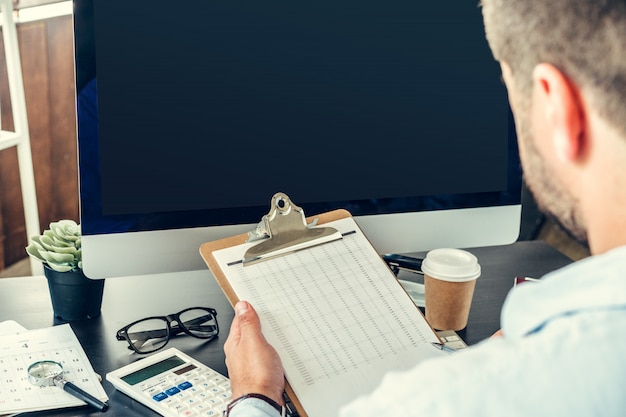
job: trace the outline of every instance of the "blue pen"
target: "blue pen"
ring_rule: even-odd
[[[432,345],[436,348],[443,351],[452,353],[456,353],[458,351],[454,349],[449,347],[444,344],[436,342],[431,342]]]

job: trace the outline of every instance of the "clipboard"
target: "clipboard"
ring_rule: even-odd
[[[327,242],[322,242],[317,238],[318,234],[311,234],[309,240],[295,242],[297,248],[291,251],[285,246],[283,241],[275,236],[281,236],[281,228],[276,234],[276,229],[272,230],[267,226],[276,221],[277,217],[273,216],[273,210],[279,207],[279,202],[286,203],[286,210],[293,209],[294,213],[289,221],[297,223],[294,219],[298,219],[299,224],[292,227],[298,227],[304,235],[304,229],[317,228],[325,228],[328,223],[341,224],[346,221],[351,221],[357,229],[358,227],[347,210],[340,209],[306,218],[300,208],[291,202],[285,194],[277,192],[272,199],[272,204],[270,212],[263,219],[258,228],[265,229],[267,236],[254,246],[263,244],[268,251],[260,259],[254,259],[259,256],[259,252],[254,252],[256,256],[250,256],[249,263],[253,265],[266,262],[270,265],[280,262],[286,262],[287,254],[293,255],[304,256],[311,251],[322,251],[330,245],[339,245],[343,244],[342,240],[348,240],[353,237],[343,237],[345,232],[339,240],[334,236],[326,236]],[[409,327],[415,326],[418,336],[410,335],[409,339],[414,345],[408,349],[403,360],[395,364],[396,369],[406,368],[407,364],[406,355],[410,353],[409,357],[420,356],[420,360],[424,358],[441,354],[441,352],[433,349],[430,343],[439,341],[435,333],[426,322],[421,312],[413,302],[396,279],[393,273],[382,259],[376,252],[370,242],[359,228],[360,240],[367,240],[363,245],[367,247],[371,264],[381,270],[387,285],[396,297],[389,308],[394,309],[393,304],[399,300],[406,310],[394,312],[394,317],[401,316],[401,320],[406,320],[411,323]],[[249,240],[254,240],[253,235],[258,234],[258,230],[254,233],[243,234],[215,241],[202,244],[200,248],[200,253],[228,300],[233,306],[240,300],[223,268],[238,263],[237,267],[244,271],[247,267],[243,257],[239,261],[226,264],[218,259],[217,253],[228,251],[242,245],[249,246]],[[302,402],[298,397],[291,383],[286,379],[285,391],[299,414],[304,417],[317,417],[324,414],[315,409],[308,414]],[[387,373],[386,363],[378,363],[375,358],[372,362],[372,369],[376,369],[379,375],[382,375],[382,367]],[[265,336],[271,344],[270,338],[266,333],[265,323],[262,322]],[[296,388],[303,388],[299,379],[296,383]],[[295,263],[296,256],[290,256],[291,262]],[[273,253],[276,248],[281,254]],[[325,257],[332,257],[329,255],[321,255]],[[308,398],[309,409],[311,402]],[[376,297],[380,298],[380,291]],[[306,301],[317,302],[312,299]],[[364,372],[360,368],[357,372]],[[395,342],[389,346],[400,343]],[[284,365],[286,360],[282,357]],[[367,389],[373,389],[372,385]],[[421,339],[416,341],[412,339]],[[397,337],[405,337],[401,335]]]
[[[250,238],[251,233],[246,233],[202,244],[200,248],[200,253],[228,300],[233,307],[239,300],[223,271],[219,266],[213,252],[217,250],[246,243]],[[316,222],[321,225],[336,220],[351,217],[351,214],[347,210],[341,209],[302,219],[311,223]],[[273,217],[273,210],[283,208],[279,206],[280,202],[287,202],[296,213],[304,213],[299,207],[292,203],[290,199],[283,193],[277,193],[272,198],[272,208],[268,214],[261,222],[271,223],[277,217]],[[308,417],[302,405],[295,394],[288,381],[285,381],[285,391],[296,408],[300,416],[304,417]],[[268,242],[276,236],[280,236],[280,232],[284,229],[279,226],[277,229],[270,229],[274,235],[270,235]],[[297,228],[292,225],[286,230],[293,230]],[[281,240],[276,246],[281,248],[283,243]],[[274,257],[270,255],[262,260],[268,260]],[[276,247],[271,246],[267,250],[268,252]],[[312,240],[317,237],[313,235]],[[255,262],[254,259],[249,262]]]

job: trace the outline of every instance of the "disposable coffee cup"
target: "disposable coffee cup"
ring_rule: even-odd
[[[476,280],[481,275],[481,269],[477,259],[474,255],[464,250],[447,248],[443,248],[429,251],[422,264],[422,270],[424,274],[425,300],[425,316],[431,327],[437,330],[463,330],[467,325],[468,318]]]

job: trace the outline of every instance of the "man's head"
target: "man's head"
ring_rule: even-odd
[[[589,127],[588,117],[577,109],[591,109],[606,123],[626,139],[626,0],[482,0],[483,12],[487,37],[495,57],[502,65],[504,78],[509,90],[509,96],[516,119],[520,149],[526,180],[541,207],[555,218],[579,240],[586,242],[586,227],[578,190],[571,185],[558,163],[559,155],[551,158],[555,146],[550,147],[544,142],[566,140],[567,135],[587,135]],[[550,117],[551,105],[556,108],[563,107],[571,113],[565,116],[566,132],[545,124],[545,119]],[[584,152],[585,139],[580,138],[577,152]],[[555,86],[563,101],[553,101]],[[569,147],[562,147],[561,152],[568,152]],[[577,111],[581,116],[576,120]]]

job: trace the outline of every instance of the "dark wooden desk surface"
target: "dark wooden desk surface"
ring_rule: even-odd
[[[208,306],[217,309],[221,334],[216,340],[205,342],[189,337],[176,337],[169,342],[168,347],[176,347],[218,371],[226,375],[223,348],[233,316],[233,310],[208,270],[185,274],[171,274],[154,277],[115,278],[106,281],[101,316],[95,319],[70,323],[95,369],[104,378],[106,373],[137,360],[140,356],[127,349],[127,343],[116,341],[115,334],[118,329],[135,320],[152,315],[166,315],[193,306]],[[459,333],[469,345],[474,344],[488,337],[499,328],[499,315],[504,300],[513,283],[514,276],[539,277],[572,261],[545,243],[536,242],[519,242],[512,245],[470,249],[478,258],[482,268],[482,276],[478,279],[467,328]],[[47,285],[44,277],[0,278],[0,321],[12,319],[28,329],[40,328],[60,324],[54,321]],[[110,408],[103,416],[140,416],[157,414],[118,391],[104,379],[103,385],[110,398],[109,402]],[[35,413],[31,415],[50,416],[54,415],[69,416],[101,415],[86,407]]]

